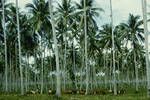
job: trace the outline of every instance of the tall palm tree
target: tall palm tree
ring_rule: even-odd
[[[91,27],[96,29],[97,30],[98,30],[98,26],[96,21],[95,18],[98,17],[99,17],[100,13],[101,12],[105,11],[103,9],[98,7],[94,7],[94,6],[93,4],[94,0],[86,0],[85,4],[86,8],[85,11],[86,9],[86,15],[87,23],[87,27]],[[81,13],[81,17],[84,13],[84,0],[80,0],[80,4],[76,3],[77,10],[79,10],[78,14],[80,15]],[[87,30],[90,31],[90,29]]]
[[[51,26],[50,23],[49,18],[50,20],[49,13],[48,1],[42,0],[33,0],[33,3],[29,3],[25,6],[29,9],[29,13],[30,12],[32,16],[30,20],[31,20],[32,24],[33,28],[34,26],[34,31],[39,34],[40,34],[41,38],[41,42],[43,42],[43,38],[45,38],[42,36],[46,36],[46,33],[49,33],[51,29],[51,28],[48,27]],[[43,44],[41,43],[40,42],[41,46],[40,44],[41,56],[41,68],[42,66],[41,73],[41,95],[43,92],[43,85],[44,87],[43,83],[44,79],[43,80],[44,74],[43,76],[44,72],[43,74],[44,69],[44,65],[43,67],[44,61],[42,55],[43,54],[42,50]]]
[[[146,0],[142,0],[142,10],[143,14],[144,28],[145,40],[146,54],[145,52],[146,62],[146,67],[147,81],[147,96],[150,97],[150,70],[149,61],[149,57],[148,44],[148,33],[147,20],[147,8],[146,10],[147,6],[147,1]]]
[[[137,44],[142,44],[144,40],[144,38],[142,34],[143,34],[143,28],[140,26],[143,24],[143,20],[140,20],[140,16],[135,16],[131,14],[129,14],[129,17],[127,23],[121,23],[121,27],[123,27],[126,32],[125,31],[126,35],[124,37],[128,40],[126,41],[131,41],[131,43],[133,51],[133,57],[134,57],[133,59],[135,71],[136,83],[136,90],[138,93],[138,87],[139,83],[138,80],[139,82],[138,77],[138,71],[137,60],[136,49],[135,49]]]
[[[59,60],[58,49],[57,44],[56,33],[55,26],[55,22],[53,12],[52,0],[49,0],[49,10],[51,19],[51,23],[53,32],[54,48],[55,52],[55,56],[56,60],[55,58],[56,62],[56,89],[57,87],[56,92],[56,96],[60,97],[61,95],[61,85],[60,81],[61,83],[60,78],[60,73]]]
[[[85,41],[85,61],[86,75],[86,93],[85,94],[87,95],[89,91],[89,70],[88,66],[87,62],[88,64],[87,53],[87,20],[86,7],[86,0],[84,0],[84,27]]]
[[[6,27],[5,22],[5,0],[2,0],[2,11],[3,15],[2,13],[3,17],[3,23],[2,21],[3,25],[3,30],[4,36],[5,50],[5,90],[7,93],[8,89],[8,71],[7,58],[7,43],[6,39],[7,40],[6,33],[6,29],[5,25]]]
[[[63,38],[62,45],[63,43],[64,41],[64,57],[63,61],[64,61],[63,63],[64,71],[66,71],[66,67],[67,65],[66,61],[67,55],[67,41],[68,31],[72,23],[71,23],[73,20],[72,12],[74,11],[74,7],[75,6],[71,5],[71,0],[62,0],[62,2],[60,3],[58,3],[58,7],[56,8],[58,13],[57,12],[58,16],[58,24],[59,22],[58,27],[58,29],[56,29],[60,32],[58,33],[63,33],[60,35],[62,35],[61,37]],[[64,89],[65,91],[65,86],[66,82],[65,75],[64,76]],[[61,38],[60,40],[62,40]],[[61,46],[63,47],[63,45]]]
[[[98,30],[98,27],[96,22],[94,18],[95,17],[99,17],[99,11],[103,11],[103,9],[101,8],[97,8],[93,6],[93,0],[81,0],[80,3],[81,4],[76,3],[77,9],[81,11],[78,13],[78,14],[82,16],[84,16],[82,17],[81,17],[81,21],[82,23],[82,18],[85,20],[84,21],[84,25],[83,23],[84,27],[84,41],[85,39],[84,44],[84,51],[85,49],[84,54],[85,60],[86,76],[86,94],[88,94],[89,82],[89,74],[88,76],[89,72],[88,74],[89,70],[87,62],[88,63],[87,45],[87,42],[88,36],[90,33],[94,33],[92,32],[91,32],[90,28],[95,28],[95,30]]]
[[[114,32],[113,19],[113,15],[112,4],[112,0],[110,0],[110,9],[111,13],[110,18],[111,16],[111,21],[112,33],[111,31],[112,35],[112,48],[113,56],[112,54],[113,58],[113,79],[114,91],[114,95],[117,95],[117,90],[116,79],[116,75],[115,70],[116,72],[115,61],[115,52],[114,39]]]
[[[23,73],[22,68],[21,55],[21,43],[20,34],[20,30],[19,17],[19,11],[18,4],[18,0],[16,0],[16,9],[17,23],[17,30],[18,38],[18,42],[19,56],[19,62],[20,74],[21,88],[21,95],[25,94],[24,93],[23,79]]]

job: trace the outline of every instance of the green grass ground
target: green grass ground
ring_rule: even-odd
[[[146,97],[146,93],[145,95],[141,94],[131,94],[133,95],[129,94],[125,94],[123,95],[119,95],[115,96],[111,95],[86,95],[88,96],[82,95],[61,95],[63,96],[59,99],[58,99],[54,96],[50,95],[29,95],[25,96],[13,95],[0,95],[0,100],[146,100],[150,100],[150,97],[149,99]]]

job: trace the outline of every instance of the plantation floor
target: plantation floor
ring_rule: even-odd
[[[59,99],[58,99],[54,96],[50,95],[52,96],[48,95],[30,95],[26,96],[12,95],[0,95],[0,100],[146,100],[150,100],[150,97],[149,99],[146,97],[146,93],[145,95],[141,94],[143,95],[139,94],[131,94],[133,95],[129,94],[125,94],[123,95],[119,95],[115,96],[111,95],[86,95],[88,96],[82,95],[61,95],[63,96]]]

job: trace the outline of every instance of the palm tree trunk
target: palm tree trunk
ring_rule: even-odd
[[[138,76],[138,68],[136,60],[136,55],[134,50],[134,58],[135,70],[136,83],[136,92],[138,92],[139,81]]]
[[[86,13],[86,0],[84,0],[84,25],[85,39],[85,60],[86,74],[86,93],[85,94],[87,95],[89,91],[89,69],[87,63],[87,20],[86,16],[87,18]]]
[[[67,44],[67,39],[66,41],[67,33],[67,17],[65,17],[65,27],[66,31],[65,29],[66,33],[65,35],[64,33],[64,43],[65,47],[64,54],[64,71],[66,71],[66,56]],[[66,77],[64,73],[64,90],[66,90]]]
[[[75,42],[74,44],[75,38],[73,38],[73,71],[74,75],[76,72],[76,66],[75,53]],[[77,88],[77,79],[75,74],[75,81],[74,79],[75,83],[74,81],[75,85],[76,90]]]
[[[25,74],[25,89],[26,93],[28,89],[27,88],[27,81],[28,81],[27,77],[28,71],[27,72],[27,67],[30,67],[28,65],[28,61],[27,63],[28,59],[27,57],[28,57],[26,52],[26,61]]]
[[[40,93],[43,94],[43,75],[44,77],[43,72],[43,58],[44,60],[43,56],[42,43],[40,45],[41,55],[41,65],[42,69],[41,70],[41,89]],[[41,41],[42,42],[42,38]]]
[[[18,0],[16,0],[16,9],[17,23],[17,27],[18,41],[19,55],[19,62],[20,74],[21,88],[21,95],[25,94],[24,93],[23,79],[22,65],[21,60],[21,46],[20,35],[20,31],[19,18],[19,11],[18,4]]]
[[[146,66],[147,80],[147,96],[150,97],[150,70],[149,61],[149,57],[148,44],[148,34],[147,21],[147,14],[146,16],[147,12],[147,8],[146,10],[147,4],[146,0],[142,0],[142,8],[143,14],[144,26],[145,40],[146,54],[145,53],[146,57]]]
[[[2,0],[2,9],[3,21],[2,19],[3,23],[3,30],[4,36],[5,50],[5,91],[8,92],[8,71],[7,58],[7,42],[6,33],[5,29],[6,31],[5,22],[5,9],[4,4],[5,6],[5,0]]]
[[[11,56],[11,52],[9,52],[9,83],[8,87],[10,92],[12,91],[12,84],[13,86],[12,77],[12,63]]]
[[[66,34],[64,34],[64,38],[65,46],[64,59],[64,72],[66,72],[66,52],[67,46],[66,41],[67,43],[66,38]],[[64,74],[64,90],[66,90],[66,76],[65,75],[67,74]]]
[[[112,33],[112,45],[113,59],[113,81],[114,91],[114,95],[117,95],[117,89],[116,80],[116,76],[115,69],[116,71],[115,64],[115,52],[114,39],[114,34],[113,29],[114,31],[113,21],[113,17],[112,4],[112,0],[110,0],[110,7],[111,15],[111,19]]]
[[[83,85],[83,74],[84,62],[84,56],[82,56],[81,71],[79,72],[81,73],[80,76],[80,91],[82,89]],[[81,49],[82,55],[84,51],[81,47]]]
[[[49,9],[51,18],[51,22],[53,34],[54,45],[55,55],[56,60],[55,58],[56,62],[56,73],[57,71],[56,76],[56,82],[57,80],[56,85],[57,89],[56,90],[56,96],[60,97],[61,95],[61,85],[60,81],[61,83],[60,78],[60,74],[59,61],[58,49],[57,45],[56,32],[55,27],[55,23],[53,14],[52,10],[53,12],[52,7],[52,0],[49,0]]]

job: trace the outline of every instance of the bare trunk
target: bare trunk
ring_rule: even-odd
[[[44,60],[43,56],[42,43],[41,43],[40,47],[41,51],[41,68],[42,66],[41,73],[41,89],[40,93],[43,94],[43,75],[44,77],[43,73],[44,69],[43,71],[43,58]],[[42,42],[42,38],[41,41]]]
[[[142,8],[143,14],[144,26],[145,40],[146,54],[145,53],[146,57],[146,71],[147,75],[146,73],[147,77],[147,96],[150,97],[150,71],[149,60],[149,56],[148,43],[148,34],[147,21],[147,11],[146,6],[147,8],[147,4],[146,0],[142,0]]]
[[[25,94],[24,93],[23,79],[22,65],[21,60],[21,43],[20,39],[21,41],[20,36],[20,30],[19,17],[19,11],[18,4],[18,0],[16,0],[16,9],[17,23],[17,28],[18,40],[19,54],[19,62],[20,74],[21,88],[21,95]]]
[[[64,72],[66,72],[66,49],[67,49],[66,46],[67,48],[66,39],[66,35],[64,33],[64,38],[65,46],[64,59]],[[64,75],[64,90],[66,90],[66,73]]]
[[[82,89],[83,85],[83,76],[82,72],[83,74],[84,62],[84,56],[82,56],[82,62],[81,69],[80,74],[81,72],[80,79],[80,91]],[[83,55],[84,50],[82,48],[81,51]]]
[[[110,15],[111,19],[112,33],[112,48],[113,56],[112,54],[113,58],[113,84],[114,88],[113,86],[114,90],[114,95],[117,95],[117,90],[116,79],[116,75],[115,70],[116,72],[115,61],[115,52],[114,39],[114,31],[113,33],[114,29],[113,22],[113,17],[112,4],[112,0],[110,0],[110,5],[111,17]]]
[[[56,60],[55,58],[56,62],[56,89],[57,87],[56,92],[56,96],[60,97],[61,95],[61,84],[60,81],[61,83],[60,78],[60,73],[59,60],[58,50],[57,43],[56,35],[55,24],[53,13],[52,11],[53,11],[52,7],[53,9],[52,4],[52,0],[49,0],[49,9],[51,18],[51,22],[53,33],[54,46],[55,56]]]
[[[28,57],[26,52],[26,60],[25,73],[25,89],[26,93],[28,89],[27,90],[27,86],[28,78],[27,80],[28,74],[27,67],[29,67],[28,64]]]
[[[89,70],[87,62],[88,62],[87,55],[87,20],[86,7],[86,0],[84,0],[84,25],[85,39],[85,61],[86,75],[86,94],[85,92],[86,96],[89,92]]]
[[[2,9],[3,21],[2,19],[3,23],[2,21],[3,26],[2,24],[3,28],[4,37],[5,49],[5,91],[8,92],[8,71],[7,58],[7,41],[5,40],[7,40],[6,36],[6,32],[5,21],[5,9],[4,4],[5,6],[5,0],[2,0]]]
[[[9,83],[8,87],[10,92],[12,91],[12,84],[13,86],[12,77],[12,65],[11,56],[11,52],[9,52]]]
[[[134,50],[134,62],[135,66],[134,64],[135,68],[135,72],[136,84],[136,92],[138,92],[139,81],[138,76],[138,68],[136,60],[136,55]]]
[[[74,41],[75,41],[73,37],[73,71],[74,75],[76,71],[76,67],[75,54],[75,46]],[[77,88],[77,79],[75,74],[75,81],[74,79],[75,83],[74,81],[75,85],[76,90]]]

